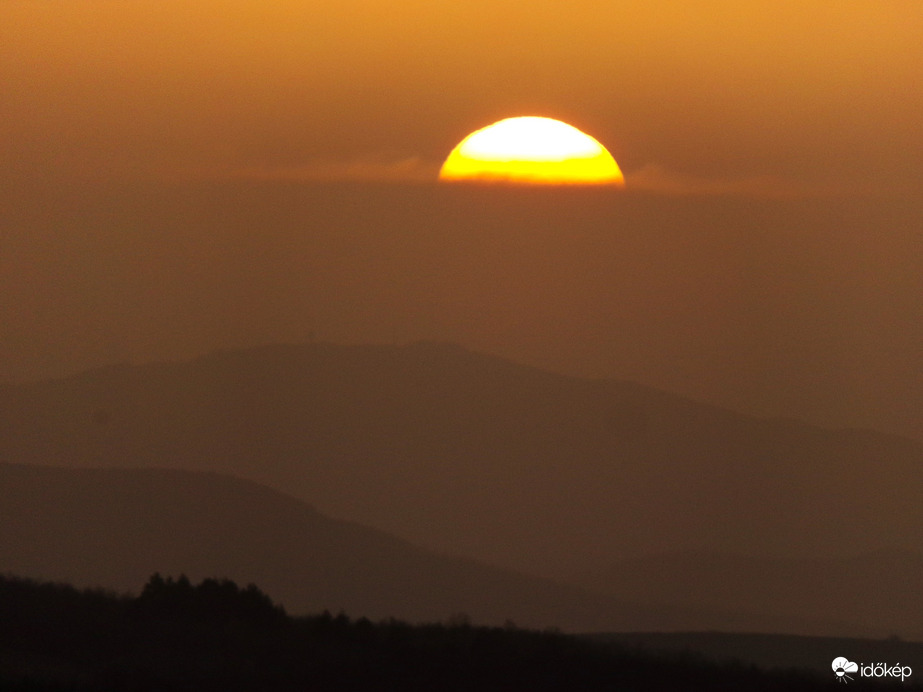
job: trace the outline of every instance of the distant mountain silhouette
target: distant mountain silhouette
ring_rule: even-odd
[[[839,558],[882,550],[918,551],[923,538],[923,443],[866,431],[821,429],[792,421],[755,419],[626,382],[586,380],[556,375],[448,345],[422,343],[404,347],[311,345],[267,347],[208,355],[187,363],[111,367],[60,380],[0,387],[0,461],[71,466],[165,466],[226,472],[266,484],[312,503],[323,513],[379,528],[426,547],[548,577],[578,581],[633,556],[683,552],[739,554],[763,558]]]
[[[705,610],[716,608],[729,611],[780,615],[797,613],[807,619],[846,619],[865,623],[867,636],[886,637],[900,633],[904,637],[923,642],[923,618],[914,606],[923,583],[923,555],[894,551],[883,551],[850,558],[828,559],[777,559],[694,553],[681,553],[621,561],[600,573],[573,580],[592,590],[613,595],[636,604],[668,604]]]

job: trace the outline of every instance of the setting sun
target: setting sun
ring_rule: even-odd
[[[542,117],[527,116],[504,119],[472,133],[465,138],[453,149],[440,170],[439,179],[445,181],[502,182],[522,184],[548,184],[607,185],[624,186],[624,178],[614,158],[597,140],[574,127],[558,120]]]

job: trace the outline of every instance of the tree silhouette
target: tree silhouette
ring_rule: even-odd
[[[171,577],[165,578],[156,572],[148,581],[135,603],[137,611],[144,614],[172,618],[220,621],[226,624],[229,619],[254,624],[280,623],[286,619],[284,609],[272,602],[271,598],[252,583],[242,590],[232,580],[209,578],[204,580],[197,586],[193,586],[184,573],[176,581]]]
[[[228,579],[207,579],[195,586],[183,575],[176,579],[154,574],[136,598],[0,577],[0,690],[19,692],[254,692],[399,689],[405,692],[440,690],[529,690],[533,692],[583,690],[753,690],[794,692],[818,688],[818,679],[803,673],[769,673],[741,665],[716,665],[700,659],[654,656],[556,632],[477,626],[460,617],[447,624],[412,625],[394,620],[376,623],[364,618],[352,620],[344,613],[291,618],[253,584],[242,589]],[[918,684],[905,684],[901,690],[922,689]]]

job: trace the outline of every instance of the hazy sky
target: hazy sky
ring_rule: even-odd
[[[905,187],[920,183],[923,110],[923,8],[917,0],[783,0],[773,3],[732,0],[621,2],[611,0],[551,1],[330,0],[257,2],[253,0],[1,0],[0,5],[0,134],[4,143],[4,175],[171,175],[178,171],[307,170],[323,175],[426,176],[465,134],[496,119],[525,113],[566,119],[601,140],[638,184],[656,184],[663,178],[711,178],[710,186],[744,178],[779,179],[779,185]]]
[[[59,375],[107,362],[193,356],[217,347],[316,338],[350,342],[442,339],[568,372],[631,379],[747,411],[833,424],[866,425],[923,437],[923,43],[923,5],[918,0],[678,1],[348,0],[0,0],[0,381]],[[504,117],[529,114],[561,118],[607,145],[626,175],[625,193],[458,191],[433,182],[442,159],[468,132]]]

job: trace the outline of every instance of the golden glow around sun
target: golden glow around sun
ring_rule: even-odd
[[[525,116],[505,119],[471,133],[453,149],[440,170],[439,180],[447,181],[499,182],[525,184],[567,185],[607,185],[624,186],[624,178],[614,158],[598,141],[564,122],[544,117]]]

